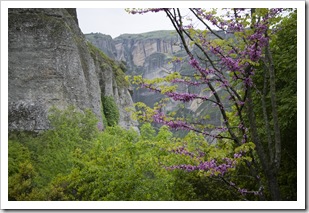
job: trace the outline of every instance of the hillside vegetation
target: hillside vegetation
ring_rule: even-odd
[[[232,192],[225,193],[226,187],[216,185],[221,180],[203,178],[198,171],[190,173],[176,170],[170,171],[167,166],[195,161],[191,157],[173,154],[177,147],[186,145],[189,150],[206,149],[211,153],[214,147],[208,146],[203,137],[195,134],[189,134],[183,139],[173,138],[173,134],[163,125],[157,133],[149,123],[142,126],[140,136],[133,130],[125,130],[117,126],[109,127],[103,132],[98,130],[96,117],[89,111],[83,113],[76,111],[74,107],[69,107],[65,112],[54,108],[49,120],[53,126],[51,130],[38,134],[24,132],[12,133],[9,140],[9,200],[51,200],[56,201],[69,200],[74,201],[91,200],[95,201],[102,200],[203,200],[236,200],[241,199],[241,195],[232,197]]]

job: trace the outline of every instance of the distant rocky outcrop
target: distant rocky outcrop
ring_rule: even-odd
[[[181,67],[176,63],[169,63],[174,55],[185,56],[184,50],[182,49],[180,39],[174,31],[155,31],[157,32],[152,32],[140,34],[124,34],[114,39],[107,35],[96,33],[86,34],[86,39],[92,43],[105,53],[113,56],[113,58],[126,64],[127,68],[126,74],[133,75],[141,75],[146,78],[162,77],[172,70],[175,71],[179,71]],[[132,95],[134,102],[144,101],[150,106],[154,106],[152,105],[159,100],[162,96],[154,95],[146,90],[140,89],[142,90],[134,91],[133,95]]]
[[[117,58],[117,52],[116,50],[114,41],[110,35],[106,35],[99,33],[92,33],[86,35],[87,40],[89,41],[103,52],[112,59],[116,60]]]
[[[86,34],[85,37],[97,47],[107,54],[112,55],[113,58],[120,62],[124,62],[127,66],[126,74],[133,75],[141,75],[145,78],[151,79],[165,76],[169,73],[176,71],[186,75],[192,76],[195,72],[188,63],[188,58],[181,41],[176,31],[167,30],[169,31],[156,31],[138,34],[124,34],[114,39],[107,35],[96,33]],[[213,124],[220,125],[220,110],[214,108],[207,103],[203,103],[199,99],[191,102],[183,104],[179,107],[179,102],[170,101],[166,106],[164,110],[171,111],[177,110],[180,113],[191,114],[198,117],[202,117],[209,113]],[[143,102],[152,107],[157,102],[165,96],[155,93],[154,93],[146,89],[134,90],[132,97],[134,102]],[[179,89],[184,92],[205,93],[200,89],[193,86],[179,85]],[[180,57],[183,58],[183,63],[175,63],[172,59],[176,57]],[[222,31],[216,32],[222,37],[226,37],[231,35],[227,35]],[[194,49],[193,52],[198,54],[198,50]],[[209,39],[214,39],[214,37],[209,37]],[[207,96],[212,94],[203,94]],[[189,44],[189,39],[186,40]]]
[[[134,122],[125,110],[126,107],[133,107],[131,98],[126,85],[123,85],[124,79],[121,69],[118,69],[118,64],[113,62],[107,56],[94,55],[79,27],[75,9],[9,9],[8,14],[9,25],[8,34],[9,42],[8,67],[9,130],[25,130],[32,131],[43,130],[49,128],[47,117],[49,108],[53,106],[60,108],[65,108],[70,105],[74,105],[81,111],[89,107],[102,123],[102,96],[109,95],[114,97],[120,112],[120,119],[119,124],[126,128],[138,126],[135,120]],[[117,72],[113,72],[116,67]],[[120,81],[122,85],[118,85]]]

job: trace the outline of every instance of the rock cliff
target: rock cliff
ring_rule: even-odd
[[[134,104],[128,89],[129,85],[125,79],[125,75],[121,67],[121,64],[117,64],[115,61],[103,54],[104,53],[90,43],[88,43],[89,48],[93,59],[95,64],[95,70],[97,74],[100,86],[101,98],[106,97],[113,97],[118,107],[119,113],[119,125],[124,128],[128,129],[131,127],[137,131],[138,121],[132,120],[130,110],[134,110]]]
[[[118,86],[118,82],[123,82],[124,78],[121,75],[122,70],[118,70],[118,78],[123,78],[117,82],[116,75],[112,67],[118,67],[117,63],[113,64],[111,60],[103,54],[101,58],[93,55],[79,27],[75,9],[9,9],[9,20],[8,39],[9,51],[8,55],[9,115],[9,130],[22,130],[35,131],[49,128],[47,117],[49,107],[54,106],[60,108],[64,108],[70,105],[75,105],[78,109],[83,110],[89,108],[93,111],[100,121],[102,121],[102,96],[109,95],[114,97],[120,112],[120,125],[127,128],[138,125],[129,116],[125,111],[125,107],[132,107],[132,100],[127,88],[125,85]],[[105,66],[101,66],[105,60],[110,60]]]
[[[179,71],[182,67],[175,63],[170,63],[172,58],[177,55],[180,56],[186,56],[180,44],[180,39],[174,31],[157,31],[142,34],[124,34],[112,40],[110,36],[109,36],[98,33],[85,34],[86,38],[101,50],[107,54],[112,53],[114,59],[124,62],[127,66],[127,70],[126,74],[133,75],[141,75],[145,78],[164,77],[169,71]],[[155,95],[145,90],[138,90],[133,93],[132,97],[134,102],[142,101],[151,106],[156,102],[161,99],[161,96]]]
[[[100,33],[90,33],[92,34],[87,34],[87,40],[88,40],[94,45],[102,51],[108,56],[112,59],[116,59],[117,58],[117,54],[114,41],[111,36],[102,34]]]
[[[85,38],[91,42],[104,52],[108,53],[112,53],[113,58],[119,61],[125,62],[127,66],[127,70],[126,74],[133,75],[141,75],[145,78],[151,79],[154,78],[163,77],[171,72],[176,71],[186,75],[193,75],[195,71],[190,66],[186,61],[187,55],[182,45],[179,37],[175,31],[155,31],[141,34],[124,34],[114,39],[109,36],[98,33],[94,34],[86,34]],[[220,112],[207,104],[197,100],[184,104],[184,106],[178,106],[179,102],[170,101],[166,106],[165,111],[177,110],[180,114],[181,108],[185,108],[184,112],[189,113],[197,117],[209,114],[214,124],[219,125],[220,121]],[[152,107],[157,102],[165,96],[151,92],[146,89],[140,89],[138,90],[134,90],[132,97],[134,102],[143,102]],[[202,93],[202,90],[195,87],[190,86],[178,85],[182,92],[187,92]],[[182,57],[184,62],[185,63],[175,63],[171,61],[175,57]],[[216,32],[222,37],[226,37],[227,35],[220,31]],[[194,50],[193,52],[198,52],[198,50]],[[203,95],[210,95],[209,91],[208,94]]]

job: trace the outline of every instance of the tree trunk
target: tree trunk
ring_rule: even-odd
[[[274,163],[274,146],[273,141],[271,137],[271,131],[268,118],[266,104],[265,99],[266,101],[267,89],[268,86],[267,81],[267,69],[268,69],[265,63],[264,64],[265,67],[264,72],[264,78],[263,91],[261,95],[262,108],[263,112],[264,121],[265,125],[265,129],[268,143],[269,159],[270,158],[271,165],[275,164]]]
[[[272,110],[275,138],[275,152],[274,161],[276,172],[279,170],[281,158],[281,145],[280,130],[278,118],[277,108],[276,97],[275,78],[274,66],[272,56],[270,51],[269,44],[266,47],[265,55],[268,62],[268,66],[270,86],[270,93]]]
[[[247,104],[248,117],[251,135],[253,143],[256,145],[256,150],[260,160],[262,167],[264,173],[268,183],[268,187],[271,195],[271,199],[275,201],[280,200],[280,192],[277,180],[277,178],[270,161],[269,161],[268,157],[265,152],[262,144],[258,135],[255,116],[254,111],[254,106],[252,101],[251,92],[251,88],[249,87],[247,88],[248,92],[247,100],[248,106]]]

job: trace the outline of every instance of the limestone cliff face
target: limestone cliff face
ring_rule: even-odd
[[[78,109],[83,110],[88,107],[93,111],[100,121],[102,121],[102,111],[101,103],[102,89],[108,81],[100,81],[99,77],[103,72],[108,73],[109,67],[99,69],[90,53],[87,43],[78,25],[75,9],[9,9],[9,24],[8,35],[9,53],[8,62],[9,68],[8,73],[9,97],[9,130],[26,130],[33,131],[45,129],[49,127],[47,117],[49,108],[53,106],[64,108],[70,105],[75,105]],[[121,111],[124,106],[121,102],[125,99],[130,100],[127,89],[123,87],[118,98],[118,107]],[[123,115],[119,124],[126,126],[133,125],[132,122],[126,122]],[[114,83],[113,88],[118,88]]]
[[[158,53],[170,55],[180,50],[180,46],[177,46],[178,38],[176,35],[174,35],[169,31],[171,34],[168,38],[152,38],[146,39],[148,38],[137,39],[131,38],[130,35],[123,35],[119,37],[115,40],[117,53],[117,59],[127,61],[131,57],[133,62],[136,66],[144,66],[147,59],[154,54],[158,54]]]
[[[113,52],[116,60],[125,62],[127,66],[127,70],[126,74],[133,75],[141,75],[145,78],[151,78],[162,77],[173,71],[180,71],[181,67],[179,64],[170,62],[174,56],[184,56],[186,55],[181,45],[180,39],[175,31],[156,31],[152,32],[139,34],[124,34],[112,40],[105,35],[97,33],[95,34],[86,34],[85,37],[104,52],[107,53]],[[158,95],[142,89],[140,90],[134,90],[132,97],[134,102],[144,102],[151,107],[156,102],[160,100],[163,96]],[[98,45],[101,43],[106,45]]]
[[[168,58],[181,50],[179,38],[174,31],[158,31],[154,32],[146,33],[136,35],[132,34],[124,34],[114,39],[115,46],[117,53],[117,60],[122,60],[127,62],[132,67],[130,68],[136,67],[131,71],[135,72],[142,68],[145,71],[151,71],[157,68],[163,67],[166,63]]]
[[[113,97],[118,107],[119,113],[119,125],[126,129],[130,129],[131,127],[137,131],[139,131],[137,127],[139,122],[132,120],[130,111],[133,110],[134,112],[134,104],[132,100],[131,96],[128,90],[128,84],[124,78],[125,76],[119,65],[114,61],[109,58],[105,55],[98,49],[92,45],[93,44],[88,43],[91,51],[91,55],[94,60],[95,65],[95,69],[97,74],[100,86],[101,97],[106,96]]]
[[[108,56],[112,59],[116,59],[117,58],[117,54],[114,42],[111,36],[110,35],[106,35],[99,33],[92,33],[86,35],[87,40],[91,42],[93,44]]]
[[[86,38],[92,42],[97,46],[98,43],[108,43],[105,47],[110,46],[111,49],[101,48],[102,51],[115,53],[116,49],[115,59],[119,61],[124,61],[127,66],[127,70],[126,74],[133,75],[141,75],[145,78],[152,79],[166,76],[170,72],[176,71],[189,76],[195,72],[187,62],[187,55],[178,36],[175,31],[156,31],[140,34],[124,34],[118,37],[113,40],[107,39],[105,35],[96,34],[96,40],[93,34],[85,34]],[[186,114],[187,113],[194,114],[194,116],[199,117],[210,114],[213,124],[220,124],[220,111],[208,104],[199,100],[195,100],[184,104]],[[132,96],[134,102],[143,102],[151,107],[165,96],[150,91],[146,89],[138,89],[140,90],[135,90]],[[211,96],[211,92],[203,92],[201,88],[197,88],[192,86],[179,85],[178,89],[183,92],[198,93],[201,95]],[[170,101],[164,109],[171,112],[182,108],[178,106],[179,102]],[[184,62],[182,63],[173,63],[172,61],[173,57],[182,57]],[[231,35],[227,35],[222,31],[216,32],[222,37],[232,36]],[[198,50],[194,50],[193,53],[198,53]],[[214,36],[208,38],[214,40]],[[104,42],[99,40],[105,40]],[[204,55],[200,53],[199,55]]]

